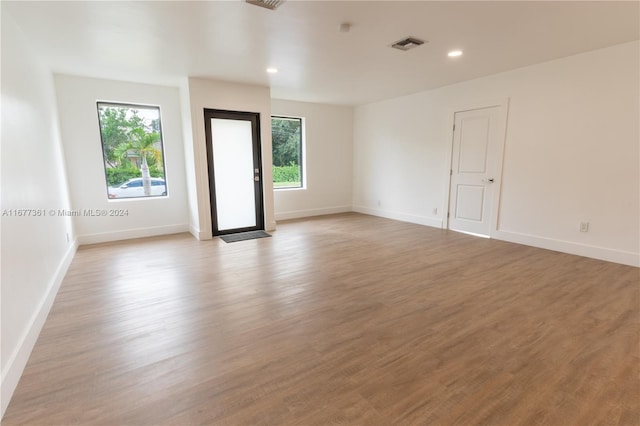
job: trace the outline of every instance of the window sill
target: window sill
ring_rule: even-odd
[[[130,201],[141,201],[145,200],[166,199],[170,197],[167,195],[158,195],[158,196],[136,197],[111,198],[108,198],[107,201],[108,202],[118,203]]]
[[[276,191],[299,191],[308,189],[304,186],[302,187],[274,187],[273,190]]]

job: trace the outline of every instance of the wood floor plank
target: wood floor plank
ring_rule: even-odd
[[[399,425],[640,425],[640,272],[636,268],[360,214],[344,214],[282,222],[271,238],[227,244],[217,239],[200,242],[185,234],[81,247],[76,254],[4,418],[3,425],[194,425],[322,425],[326,424]]]

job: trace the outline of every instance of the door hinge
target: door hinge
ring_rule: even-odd
[[[450,176],[452,176],[453,172],[451,168],[450,171]]]
[[[455,131],[456,125],[455,127],[455,122],[453,125],[453,131]]]
[[[448,211],[447,213],[447,218],[451,217],[450,216],[450,214]]]

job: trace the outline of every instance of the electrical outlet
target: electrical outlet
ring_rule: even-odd
[[[589,222],[581,222],[580,225],[580,232],[588,232],[589,228]]]
[[[380,207],[381,205],[381,201],[379,200],[377,200],[377,206]]]

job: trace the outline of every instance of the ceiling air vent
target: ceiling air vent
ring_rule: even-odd
[[[245,0],[247,3],[266,8],[270,10],[274,10],[281,5],[284,1],[285,0]]]
[[[412,37],[408,37],[406,38],[401,40],[394,43],[391,47],[392,47],[399,50],[406,51],[418,46],[419,46],[425,43],[423,40],[420,40]]]

